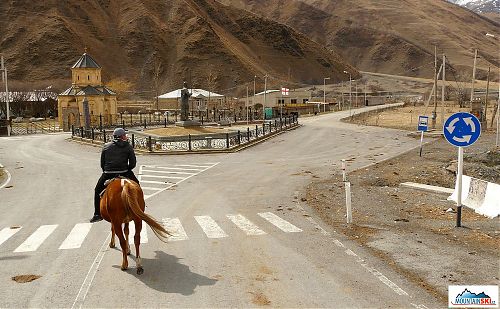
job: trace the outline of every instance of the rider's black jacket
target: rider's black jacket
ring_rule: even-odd
[[[130,170],[134,169],[136,165],[136,158],[135,153],[131,145],[127,141],[119,140],[114,140],[104,145],[101,154],[101,167],[104,173],[123,173]]]

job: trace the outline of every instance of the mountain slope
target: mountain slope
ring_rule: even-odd
[[[105,79],[121,78],[132,81],[140,88],[147,90],[152,89],[153,77],[158,72],[161,90],[180,87],[185,79],[194,87],[208,87],[208,79],[215,80],[214,88],[230,88],[253,80],[255,74],[260,77],[267,73],[276,81],[287,79],[297,82],[320,83],[325,75],[338,79],[347,77],[342,72],[347,69],[357,76],[357,71],[348,64],[341,57],[288,27],[241,10],[225,6],[213,0],[176,0],[168,1],[150,0],[146,1],[130,0],[92,0],[81,2],[76,0],[62,1],[52,0],[42,1],[15,0],[0,2],[0,47],[7,59],[10,77],[18,80],[69,79],[71,66],[83,52],[85,47],[102,67]]]
[[[362,70],[393,74],[428,77],[433,75],[434,45],[438,45],[438,53],[446,53],[454,67],[460,72],[471,72],[473,49],[477,47],[482,58],[478,64],[479,70],[478,77],[483,76],[488,65],[498,65],[498,41],[490,37],[485,37],[486,33],[498,34],[498,24],[465,9],[442,0],[359,0],[355,1],[345,0],[330,1],[325,0],[221,0],[224,4],[239,7],[286,24],[304,33],[316,41],[339,53],[350,61],[353,65]]]

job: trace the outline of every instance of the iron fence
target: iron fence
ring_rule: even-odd
[[[165,153],[172,152],[220,151],[233,149],[284,130],[297,126],[298,122],[296,117],[293,115],[288,117],[270,120],[251,128],[249,126],[245,131],[240,130],[231,132],[223,133],[194,135],[163,137],[152,136],[142,132],[134,132],[129,136],[129,140],[134,149],[149,152]],[[107,129],[93,128],[87,129],[82,127],[78,128],[72,127],[72,138],[87,141],[93,143],[104,143],[112,141],[112,137],[113,129]]]

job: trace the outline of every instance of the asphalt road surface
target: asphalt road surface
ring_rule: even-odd
[[[435,299],[382,262],[320,221],[301,199],[306,186],[315,178],[324,178],[340,170],[340,159],[352,159],[348,169],[357,168],[388,158],[417,146],[418,142],[401,131],[371,127],[362,127],[338,122],[348,111],[298,119],[303,126],[238,153],[205,155],[139,155],[135,173],[139,176],[146,195],[147,212],[163,222],[175,235],[167,244],[159,241],[148,227],[141,246],[144,274],[136,275],[133,246],[128,271],[120,271],[121,251],[108,248],[110,224],[104,221],[87,224],[93,212],[93,189],[100,174],[99,163],[100,148],[69,142],[67,134],[0,138],[0,161],[11,174],[11,179],[0,191],[0,307],[251,307],[424,308],[437,307]],[[19,275],[37,275],[42,277],[29,283],[19,283],[10,279]]]

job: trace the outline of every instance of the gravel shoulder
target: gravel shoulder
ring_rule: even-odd
[[[324,221],[368,249],[377,256],[383,259],[394,269],[443,300],[443,306],[447,301],[448,285],[499,284],[500,230],[500,220],[486,218],[463,206],[462,214],[462,228],[455,228],[456,213],[446,211],[455,207],[454,203],[447,201],[445,196],[399,187],[400,183],[409,181],[452,188],[454,187],[457,155],[456,148],[448,144],[441,136],[424,145],[423,157],[419,157],[418,149],[394,158],[348,174],[348,179],[352,184],[353,224],[349,225],[345,224],[345,192],[340,169],[329,179],[320,179],[313,181],[307,189],[307,202]],[[491,133],[484,133],[477,143],[465,150],[464,174],[493,182],[500,183],[500,150],[494,149],[495,135]]]

